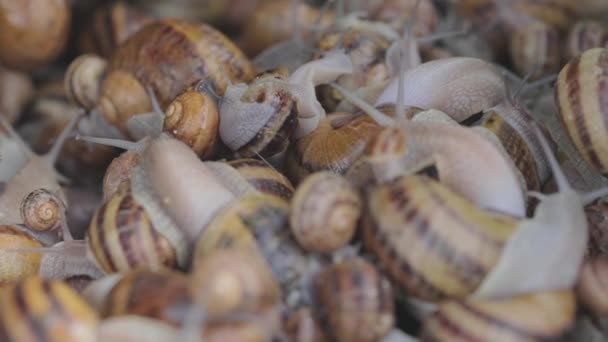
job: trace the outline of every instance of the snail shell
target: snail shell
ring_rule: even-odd
[[[42,243],[20,229],[18,227],[9,225],[0,225],[0,287],[37,274],[40,266],[41,256],[39,253],[21,253],[16,250],[22,249],[34,249],[43,247]],[[16,251],[9,251],[14,248]]]
[[[526,75],[530,74],[532,79],[558,72],[561,65],[561,61],[562,55],[560,49],[561,43],[561,39],[558,29],[539,21],[535,21],[523,27],[519,27],[511,36],[510,45],[511,60],[516,71],[521,75]]]
[[[290,181],[285,176],[262,161],[257,159],[236,159],[227,163],[233,168],[250,184],[257,190],[262,193],[275,196],[282,199],[287,200],[293,196],[294,188]]]
[[[152,20],[150,16],[136,7],[130,5],[124,1],[116,1],[106,5],[102,6],[96,9],[86,28],[81,33],[79,39],[79,48],[82,53],[94,53],[108,58],[116,48],[130,36]]]
[[[0,310],[0,335],[6,341],[44,341],[57,342],[96,341],[96,331],[98,324],[98,317],[94,310],[70,288],[62,282],[45,280],[38,277],[29,277],[4,289],[0,293],[0,299],[3,304]]]
[[[347,245],[354,235],[362,210],[362,202],[357,190],[344,177],[328,172],[319,172],[307,177],[298,187],[291,202],[290,219],[290,228],[295,238],[304,249],[310,252],[331,253]]]
[[[318,128],[310,134],[292,142],[287,154],[286,174],[296,185],[309,174],[314,172],[327,170],[335,173],[342,174],[362,155],[367,145],[379,127],[368,115],[356,115],[344,113],[333,113],[320,120]]]
[[[102,270],[107,273],[123,272],[133,269],[159,270],[163,268],[176,268],[179,261],[186,259],[186,247],[172,244],[178,241],[166,236],[169,229],[162,230],[155,226],[144,208],[138,204],[134,197],[128,193],[117,193],[102,205],[94,214],[86,238],[88,251]]]
[[[318,319],[328,335],[333,337],[335,341],[378,341],[388,334],[393,327],[394,322],[393,303],[393,293],[390,285],[370,263],[361,258],[357,258],[326,267],[315,279],[315,296],[319,304],[318,313]]]
[[[415,37],[423,37],[432,34],[435,30],[439,21],[439,14],[432,0],[422,0],[417,4],[417,0],[383,0],[376,6],[370,7],[370,19],[387,23],[397,31],[402,32],[409,18],[416,16],[416,20],[412,27],[412,31]]]
[[[141,157],[136,151],[126,151],[113,160],[106,170],[103,181],[103,192],[104,202],[113,197],[115,193],[124,192],[128,192],[131,186],[130,181],[134,168],[141,164]]]
[[[92,54],[86,54],[78,57],[71,63],[65,75],[64,82],[65,92],[68,98],[74,103],[87,109],[92,109],[96,105],[100,95],[100,85],[101,81],[105,75],[107,68],[107,61],[99,56]]]
[[[579,300],[583,306],[590,314],[595,324],[604,334],[608,334],[608,303],[606,295],[608,288],[606,285],[606,280],[608,277],[608,259],[603,257],[586,260],[582,267],[579,280],[576,288],[576,292]]]
[[[219,139],[219,114],[216,100],[197,86],[193,89],[188,89],[177,97],[166,109],[163,130],[177,139],[187,144],[200,158],[204,160],[213,158],[218,147]]]
[[[576,22],[570,29],[565,41],[564,54],[567,61],[572,60],[577,56],[592,48],[608,47],[608,31],[601,22],[590,20],[582,20]]]
[[[570,290],[541,293],[534,293],[515,297],[492,300],[468,300],[460,302],[451,301],[440,305],[436,313],[425,320],[420,341],[522,341],[537,341],[558,340],[566,334],[573,324],[576,316],[576,303],[574,293]]]
[[[57,229],[65,219],[65,205],[61,199],[55,194],[45,189],[38,189],[33,191],[24,198],[21,204],[21,213],[22,221],[27,227],[36,231],[47,231]]]
[[[479,286],[484,278],[499,260],[504,245],[517,227],[517,221],[512,218],[479,210],[476,206],[438,183],[424,176],[405,176],[390,183],[382,184],[370,190],[367,197],[367,211],[362,230],[362,240],[365,248],[376,257],[380,266],[389,276],[394,284],[416,298],[431,301],[468,296]]]
[[[559,112],[559,117],[564,128],[578,151],[589,164],[603,174],[608,174],[608,137],[604,123],[604,119],[608,114],[608,109],[605,104],[608,100],[608,95],[604,90],[606,86],[605,74],[608,73],[608,49],[594,48],[587,51],[572,60],[560,71],[555,89],[555,97]]]
[[[161,107],[166,108],[180,93],[200,80],[207,79],[221,97],[229,83],[250,80],[254,75],[253,67],[240,50],[220,32],[205,24],[197,24],[174,20],[162,20],[148,24],[127,39],[115,52],[109,62],[107,76],[102,83],[100,97],[98,103],[99,109],[107,121],[128,135],[127,122],[134,115],[152,111],[151,103],[146,89],[151,89],[157,98]]]
[[[62,51],[67,41],[70,25],[71,9],[68,0],[51,1],[41,0],[30,0],[18,3],[8,0],[0,1],[0,46],[5,47],[0,50],[0,61],[3,65],[13,69],[28,71],[50,64]]]

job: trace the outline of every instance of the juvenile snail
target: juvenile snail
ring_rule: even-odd
[[[0,62],[6,67],[28,71],[48,65],[61,53],[67,41],[71,18],[71,9],[68,0],[51,1],[37,0],[16,3],[9,0],[0,2],[0,47]]]
[[[298,187],[291,202],[290,219],[290,228],[295,238],[304,249],[310,252],[331,253],[348,244],[355,232],[362,209],[362,202],[356,189],[344,177],[328,172],[321,172],[310,175]]]

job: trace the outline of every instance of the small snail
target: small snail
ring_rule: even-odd
[[[66,341],[96,341],[98,318],[96,312],[81,298],[75,292],[62,282],[45,280],[33,275],[0,291],[0,299],[3,304],[0,310],[0,334],[4,341],[49,341],[53,342]]]
[[[571,27],[565,41],[564,52],[565,58],[568,62],[591,48],[608,47],[608,31],[601,22],[592,20],[579,20]]]
[[[423,342],[438,341],[533,341],[559,340],[566,334],[574,323],[576,312],[576,303],[574,293],[570,290],[559,290],[545,293],[533,293],[516,297],[491,300],[479,300],[471,299],[457,302],[451,301],[439,305],[437,312],[425,320],[422,332],[419,341]]]
[[[562,55],[560,49],[561,39],[560,34],[557,29],[549,25],[539,21],[535,21],[525,26],[519,28],[512,34],[510,41],[510,50],[511,60],[516,71],[521,75],[526,75],[530,74],[532,79],[558,72],[561,65]]]
[[[319,172],[307,177],[298,187],[291,202],[290,219],[290,228],[295,238],[304,249],[310,252],[331,253],[347,245],[354,235],[362,209],[362,202],[356,189],[344,177],[328,172]]]
[[[563,127],[578,151],[587,162],[595,169],[604,174],[608,174],[608,142],[603,122],[607,110],[604,105],[607,94],[603,91],[604,81],[604,74],[608,68],[608,49],[600,48],[594,48],[585,52],[571,61],[560,71],[555,88],[555,100],[559,110],[559,117]]]
[[[0,1],[0,47],[0,62],[7,67],[20,70],[28,71],[48,65],[61,53],[67,41],[71,18],[71,9],[68,0],[49,1],[43,0],[34,0],[16,3],[10,0]]]
[[[389,284],[371,264],[361,258],[357,258],[328,266],[316,276],[314,289],[318,307],[317,318],[321,326],[325,327],[325,332],[336,341],[378,341],[388,334],[394,325],[393,301],[392,290]]]
[[[107,168],[103,180],[103,194],[104,202],[112,198],[115,193],[124,192],[128,192],[130,188],[130,180],[134,169],[141,164],[141,156],[135,151],[125,151],[113,160]]]
[[[36,231],[45,231],[58,229],[65,219],[65,205],[57,195],[45,189],[37,189],[30,193],[23,199],[20,210],[22,221],[25,226]]]

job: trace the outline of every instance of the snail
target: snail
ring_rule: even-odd
[[[0,112],[11,125],[19,119],[26,105],[33,96],[34,94],[34,86],[32,81],[28,75],[20,72],[8,70],[4,68],[0,68]]]
[[[291,202],[290,216],[289,217],[291,230],[295,238],[304,249],[310,252],[331,253],[347,245],[354,235],[362,210],[362,203],[358,192],[344,177],[328,172],[321,172],[309,175],[298,187]]]
[[[539,21],[535,21],[515,30],[510,40],[510,56],[515,69],[520,75],[524,75],[534,72],[530,77],[533,79],[558,72],[561,66],[562,55],[560,49],[561,39],[559,31],[554,27]]]
[[[294,190],[292,183],[281,173],[262,161],[257,159],[248,159],[246,158],[229,161],[228,164],[241,174],[244,179],[260,192],[278,197],[287,200],[292,197]]]
[[[126,40],[113,54],[109,61],[102,80],[77,80],[82,73],[73,73],[74,80],[67,79],[65,84],[100,83],[98,96],[92,116],[99,115],[105,123],[118,130],[120,135],[133,138],[135,132],[131,132],[128,124],[130,119],[139,115],[148,113],[153,109],[153,100],[158,99],[161,111],[183,91],[197,82],[206,79],[211,83],[218,94],[223,95],[226,88],[231,82],[246,81],[253,77],[253,67],[240,50],[220,32],[205,24],[197,24],[184,21],[166,19],[149,23]],[[94,131],[86,134],[99,135]],[[80,105],[89,105],[81,102]]]
[[[44,280],[36,276],[32,276],[11,285],[0,292],[0,298],[3,304],[0,310],[0,334],[5,341],[33,341],[37,340],[52,341],[96,341],[98,322],[97,313],[78,295],[63,282]]]
[[[560,71],[555,88],[555,99],[559,112],[559,118],[564,129],[580,154],[588,164],[601,173],[608,173],[608,162],[605,157],[608,144],[604,138],[605,129],[603,123],[605,109],[603,105],[605,94],[600,90],[604,85],[603,74],[608,68],[608,49],[602,48],[593,48],[572,60]]]
[[[419,341],[452,341],[456,340],[469,341],[535,341],[558,340],[566,334],[573,324],[576,316],[576,302],[574,294],[571,290],[554,291],[529,294],[513,297],[490,300],[469,299],[462,301],[450,301],[439,305],[437,312],[425,320]]]
[[[67,41],[71,19],[71,8],[67,0],[52,1],[38,0],[33,0],[25,2],[15,3],[11,1],[0,1],[0,46],[4,46],[0,51],[0,62],[5,66],[14,69],[29,71],[49,65],[61,53]]]
[[[321,326],[325,327],[325,332],[336,341],[378,341],[387,335],[393,327],[394,321],[392,290],[390,285],[371,264],[360,258],[356,258],[325,267],[315,278],[314,289],[318,307],[318,314],[317,318]]]
[[[563,50],[566,60],[570,61],[591,48],[608,47],[608,31],[601,22],[593,20],[579,20],[571,27],[566,38]]]
[[[2,268],[0,272],[0,286],[2,286],[19,281],[29,276],[34,276],[39,272],[41,257],[38,253],[14,253],[10,251],[6,251],[6,249],[17,248],[39,248],[43,247],[42,243],[26,232],[16,226],[10,225],[0,225],[0,264]]]

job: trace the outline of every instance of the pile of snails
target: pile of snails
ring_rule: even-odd
[[[0,1],[0,340],[5,341],[515,341],[603,341],[608,339],[608,68],[608,3],[604,0],[382,0],[96,1]]]

